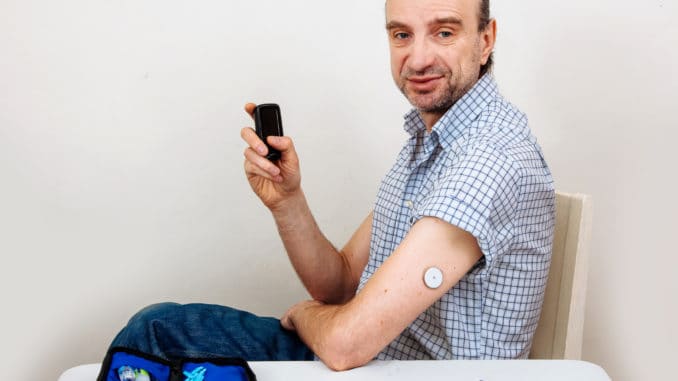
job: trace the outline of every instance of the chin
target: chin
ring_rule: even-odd
[[[451,106],[444,102],[440,99],[425,99],[427,100],[418,99],[414,98],[409,98],[409,100],[413,107],[414,107],[421,112],[430,113],[443,113],[447,111]]]

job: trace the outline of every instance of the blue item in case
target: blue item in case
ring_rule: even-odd
[[[169,360],[160,358],[137,351],[124,348],[111,348],[104,361],[97,381],[256,381],[256,377],[245,360],[238,358],[214,358],[206,359],[184,358]]]
[[[184,381],[192,381],[235,380],[249,380],[245,370],[242,366],[232,365],[221,365],[208,362],[194,363],[188,362],[184,364],[184,374],[192,374],[198,370],[203,370],[199,373],[205,377],[203,378],[188,378]]]
[[[105,381],[169,381],[171,370],[169,365],[150,360],[136,355],[124,352],[117,352],[112,354],[108,375]]]
[[[117,369],[118,377],[120,381],[151,381],[150,374],[144,369],[135,369],[129,366],[123,366]]]
[[[190,371],[184,371],[183,373],[186,377],[186,381],[204,381],[205,374],[206,372],[206,368],[202,367],[198,367],[193,370],[194,371],[188,372]]]
[[[120,381],[136,381],[136,376],[135,372],[133,368],[129,366],[123,366],[119,368],[118,369],[118,376]]]

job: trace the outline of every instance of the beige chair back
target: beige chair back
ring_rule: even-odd
[[[567,194],[556,192],[556,219],[552,258],[543,307],[529,357],[535,359],[564,359],[579,360],[581,356],[588,263],[588,252],[592,221],[592,205],[590,196],[579,194]]]

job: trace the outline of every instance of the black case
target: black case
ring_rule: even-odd
[[[122,354],[137,357],[150,362],[169,368],[169,376],[168,380],[153,378],[150,380],[165,381],[183,381],[187,378],[183,373],[185,364],[190,363],[208,363],[215,366],[225,366],[242,368],[246,378],[244,381],[256,381],[256,377],[246,361],[241,358],[230,358],[226,357],[220,358],[185,358],[170,360],[161,358],[128,348],[115,347],[108,350],[96,381],[107,381],[111,370],[113,359],[116,354]],[[205,377],[204,381],[241,381],[242,377],[232,378]],[[134,364],[125,364],[128,365],[136,365]]]
[[[262,104],[257,106],[254,111],[255,129],[256,133],[268,148],[269,152],[266,158],[271,161],[276,162],[281,158],[281,153],[269,145],[266,139],[269,136],[283,136],[282,118],[281,116],[280,107],[276,104],[270,103],[268,104]],[[267,117],[263,116],[268,113]]]

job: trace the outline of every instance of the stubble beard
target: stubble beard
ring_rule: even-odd
[[[401,74],[399,89],[408,100],[420,113],[444,114],[452,107],[473,87],[474,82],[458,86],[450,70],[439,68],[433,68],[424,72],[418,72],[406,70]],[[427,75],[442,76],[445,80],[443,88],[437,88],[428,92],[418,92],[407,89],[408,78],[412,76],[425,76]]]
[[[477,67],[478,71],[474,73],[466,73],[460,68],[456,79],[452,70],[443,66],[433,66],[422,71],[417,71],[406,68],[401,72],[400,77],[399,89],[408,100],[419,112],[424,113],[444,114],[460,100],[476,83],[479,79],[480,69],[480,40],[476,40],[472,58],[472,63],[469,67]],[[440,76],[445,78],[444,87],[441,89],[437,88],[427,93],[408,92],[407,85],[409,78],[414,76]],[[428,101],[429,97],[436,97]],[[436,96],[436,92],[441,93]]]

